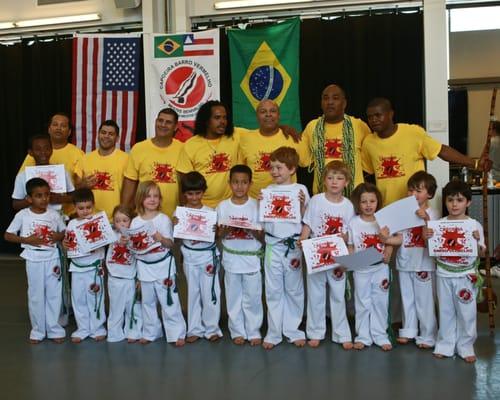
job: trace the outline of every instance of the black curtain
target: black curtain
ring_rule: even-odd
[[[468,93],[466,89],[456,89],[448,91],[449,111],[449,145],[464,154],[467,154],[468,150]]]

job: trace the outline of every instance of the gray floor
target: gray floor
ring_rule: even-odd
[[[327,399],[331,398],[366,399],[500,399],[500,336],[498,329],[494,338],[489,336],[486,315],[479,315],[479,337],[476,343],[478,362],[474,365],[468,365],[460,359],[437,360],[427,351],[418,350],[414,345],[400,346],[387,354],[374,347],[360,352],[345,352],[337,345],[325,341],[318,349],[297,349],[285,342],[268,353],[261,348],[237,347],[226,338],[214,344],[203,341],[178,349],[163,342],[157,342],[146,346],[122,343],[112,344],[87,341],[79,345],[66,344],[58,345],[48,342],[34,346],[27,343],[29,328],[25,289],[26,285],[23,266],[19,261],[1,259],[0,265],[0,399],[156,399],[160,398],[177,399]],[[500,279],[495,280],[496,291],[500,294]],[[496,322],[500,325],[498,311]]]

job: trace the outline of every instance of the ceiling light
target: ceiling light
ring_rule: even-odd
[[[314,0],[234,0],[230,1],[222,1],[214,3],[214,8],[217,9],[243,8],[246,7],[267,6],[283,4],[302,3],[316,1]]]
[[[100,14],[94,13],[92,14],[78,15],[47,18],[27,20],[15,22],[15,27],[30,27],[48,25],[65,24],[79,22],[95,21],[101,19]]]

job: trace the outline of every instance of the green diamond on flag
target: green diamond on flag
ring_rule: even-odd
[[[299,52],[300,18],[293,18],[282,23],[268,27],[243,30],[235,29],[228,30],[232,80],[233,116],[235,125],[253,129],[258,127],[255,115],[255,109],[260,101],[266,99],[274,100],[280,107],[281,123],[295,127],[297,130],[301,130],[298,83],[299,75]]]
[[[159,58],[178,57],[183,55],[184,51],[183,47],[184,39],[184,35],[170,35],[168,36],[156,36],[154,39],[154,58]]]

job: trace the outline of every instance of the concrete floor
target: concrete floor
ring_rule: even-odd
[[[98,343],[88,340],[78,346],[67,342],[59,345],[46,341],[36,346],[28,344],[29,323],[26,302],[26,281],[22,261],[2,259],[0,265],[0,399],[174,399],[288,399],[409,399],[500,399],[500,329],[493,338],[489,336],[486,315],[480,314],[478,323],[479,337],[475,346],[478,359],[476,365],[468,365],[460,359],[437,360],[427,351],[418,350],[414,345],[399,346],[389,353],[384,353],[375,347],[359,352],[347,352],[330,342],[325,342],[317,349],[297,349],[286,342],[266,353],[262,348],[238,347],[230,342],[224,321],[225,339],[215,344],[202,341],[178,349],[161,341],[146,346],[123,343]],[[500,294],[500,279],[495,279],[496,292]],[[500,327],[500,317],[497,311],[496,324]]]

